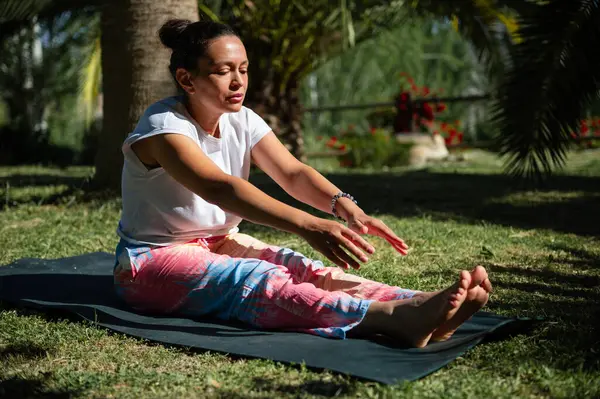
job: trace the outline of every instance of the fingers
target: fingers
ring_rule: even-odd
[[[363,262],[367,262],[368,261],[368,257],[350,240],[342,236],[339,236],[338,239],[340,244],[348,250],[350,251],[350,253]]]
[[[341,258],[341,253],[344,253],[352,261],[356,264],[358,263],[351,258],[340,248],[335,246],[329,246],[331,247],[318,248],[321,253],[326,256],[326,258],[336,265],[344,269],[348,269],[348,268],[351,263]]]
[[[408,254],[407,253],[408,247],[403,240],[396,236],[391,229],[388,228],[384,223],[380,221],[375,219],[369,229],[370,234],[376,235],[381,237],[385,239],[394,247],[394,249],[404,255]]]
[[[406,245],[403,246],[396,242],[391,240],[386,239],[388,243],[390,243],[395,250],[403,255],[407,255],[408,253],[408,251]]]
[[[344,228],[341,233],[341,237],[346,241],[349,239],[355,244],[370,254],[373,254],[375,251],[374,247],[367,242],[364,238],[354,231],[350,229]],[[356,255],[359,257],[361,256]]]
[[[390,240],[397,244],[400,248],[407,249],[408,249],[408,247],[404,242],[403,240],[396,236],[394,232],[382,222],[380,220],[377,227],[381,230],[388,240]]]
[[[359,269],[360,268],[360,264],[340,247],[331,247],[332,251],[342,262],[342,267],[346,269],[350,266],[355,269]]]
[[[354,224],[358,233],[361,234],[367,234],[369,229],[368,228],[367,226],[360,221],[356,219],[354,219]]]

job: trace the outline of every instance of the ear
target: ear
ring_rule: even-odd
[[[192,74],[184,68],[178,68],[175,74],[175,78],[181,87],[189,94],[195,94],[195,88],[193,84]]]

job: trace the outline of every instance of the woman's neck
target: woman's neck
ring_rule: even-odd
[[[206,133],[216,138],[220,138],[219,124],[219,120],[222,113],[214,113],[206,112],[209,110],[205,107],[186,96],[185,105],[188,111],[192,117],[200,126]]]

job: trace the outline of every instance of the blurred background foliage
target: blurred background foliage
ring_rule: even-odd
[[[3,35],[0,44],[0,148],[0,159],[2,163],[52,163],[63,165],[93,162],[95,132],[98,128],[91,118],[86,118],[86,104],[98,105],[99,95],[94,96],[91,102],[84,101],[85,75],[91,64],[89,59],[93,56],[95,40],[99,34],[99,17],[96,12],[84,10],[74,14],[66,12],[56,16],[34,19],[26,25],[7,35]],[[99,87],[99,78],[94,84]]]
[[[479,61],[473,47],[453,27],[450,21],[414,18],[398,27],[385,32],[351,49],[328,61],[302,81],[302,103],[308,108],[330,105],[359,104],[389,102],[402,90],[400,73],[405,72],[412,76],[419,85],[437,90],[442,89],[445,96],[484,95],[490,90],[490,83],[484,68]],[[368,116],[378,108],[348,111],[306,112],[303,121],[309,145],[314,142],[309,139],[316,135],[334,135],[351,124],[369,130]],[[495,134],[494,126],[489,122],[489,101],[454,103],[449,105],[444,117],[451,121],[462,120],[467,141],[488,140]],[[383,107],[389,109],[393,113],[393,107]]]
[[[242,34],[253,62],[252,77],[247,105],[257,108],[297,155],[321,148],[316,136],[335,135],[350,124],[369,132],[367,116],[377,109],[301,113],[302,108],[390,101],[399,90],[399,74],[411,74],[419,85],[443,90],[446,96],[493,94],[491,101],[449,103],[443,118],[461,121],[465,143],[492,140],[508,161],[509,171],[519,173],[549,171],[552,166],[560,165],[582,118],[600,116],[598,52],[594,50],[600,41],[600,6],[597,0],[506,1],[502,0],[428,0],[400,1],[348,0],[311,2],[267,0],[210,0],[197,2],[202,16],[232,24]],[[101,128],[102,102],[99,35],[102,0],[62,1],[8,0],[0,10],[0,163],[49,163],[64,164],[91,163]],[[109,137],[114,148],[122,139],[120,134]],[[96,167],[106,167],[96,158]],[[121,165],[106,166],[117,170]]]
[[[98,71],[90,60],[98,55],[99,15],[91,12],[66,12],[56,17],[38,20],[3,39],[0,44],[3,56],[0,61],[0,128],[3,146],[13,148],[10,154],[2,153],[2,163],[40,162],[77,163],[92,163],[94,138],[100,121],[94,122],[94,116],[99,116],[97,90],[100,80]],[[400,91],[399,72],[408,72],[424,85],[444,89],[446,95],[485,94],[488,82],[484,69],[480,64],[472,47],[452,26],[451,21],[414,18],[391,30],[386,30],[354,47],[349,47],[326,61],[302,80],[299,91],[302,105],[308,108],[330,105],[359,104],[390,101]],[[307,112],[302,119],[307,151],[314,150],[315,136],[334,134],[349,124],[368,127],[366,117],[374,108],[359,111]],[[493,134],[492,126],[487,121],[486,104],[480,103],[451,104],[448,110],[448,118],[467,121],[465,131],[467,140],[485,139]],[[47,150],[54,146],[55,155]],[[34,151],[42,147],[46,151]]]

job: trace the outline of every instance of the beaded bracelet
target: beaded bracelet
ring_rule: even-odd
[[[332,199],[331,204],[332,213],[337,219],[344,220],[343,218],[338,215],[335,208],[337,200],[342,197],[343,197],[347,198],[351,200],[356,204],[357,204],[357,202],[354,198],[354,197],[347,193],[342,192],[340,191],[339,193],[335,195]]]

